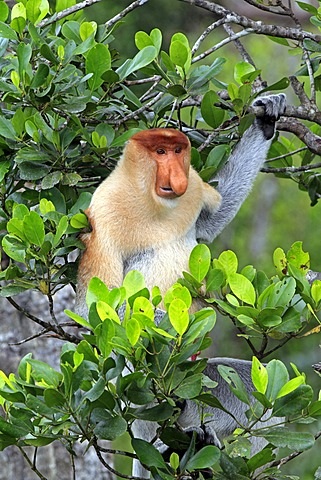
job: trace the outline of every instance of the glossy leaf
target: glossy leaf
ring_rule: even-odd
[[[252,370],[251,375],[253,384],[257,391],[263,394],[265,394],[267,389],[268,381],[268,373],[264,365],[255,357],[253,357],[252,360]]]
[[[188,309],[184,301],[178,298],[172,301],[169,306],[168,311],[170,321],[172,325],[176,331],[179,335],[183,335],[188,328],[189,320],[189,316]]]
[[[247,304],[254,305],[256,297],[255,290],[251,282],[247,278],[242,275],[237,273],[233,273],[228,277],[228,282],[232,291],[235,295],[239,299]]]
[[[188,470],[202,469],[210,467],[215,464],[219,460],[220,456],[220,451],[218,447],[211,445],[209,445],[204,447],[193,456],[189,459],[185,467],[187,471]]]
[[[189,265],[190,273],[195,277],[198,282],[201,282],[205,277],[209,269],[211,261],[211,254],[209,249],[205,244],[200,244],[195,246],[192,251],[190,255],[189,261]]]
[[[213,128],[215,129],[221,125],[225,118],[225,111],[220,108],[215,106],[214,103],[218,101],[218,97],[216,93],[210,90],[204,96],[202,100],[201,106],[201,110],[202,116],[205,122]]]

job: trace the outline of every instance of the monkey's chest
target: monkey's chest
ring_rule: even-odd
[[[188,264],[190,253],[196,244],[195,233],[191,230],[185,237],[151,247],[145,249],[126,256],[123,258],[124,272],[124,277],[130,270],[138,270],[143,274],[147,287],[150,288],[157,285],[163,293],[182,276],[182,272],[188,270]]]

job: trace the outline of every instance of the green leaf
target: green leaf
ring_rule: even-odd
[[[276,307],[280,306],[285,307],[289,304],[293,297],[295,293],[296,287],[296,283],[294,278],[290,277],[291,278],[286,278],[274,285],[274,287],[271,292],[268,299],[266,306],[269,307]]]
[[[312,14],[313,15],[317,15],[318,11],[316,7],[305,2],[297,1],[296,2],[302,10],[306,11]]]
[[[49,11],[49,4],[47,0],[28,0],[26,4],[26,8],[27,18],[35,25],[38,23],[46,16]]]
[[[255,302],[256,297],[255,290],[252,283],[248,279],[242,275],[237,273],[233,273],[228,278],[228,282],[232,291],[237,298],[244,302],[253,306]]]
[[[287,259],[284,250],[280,248],[278,248],[274,251],[273,256],[273,261],[275,268],[276,266],[277,274],[281,277],[283,277],[287,272]]]
[[[18,239],[15,236],[7,235],[3,238],[2,243],[2,245],[3,249],[8,256],[14,260],[18,262],[24,263],[25,262],[26,252],[26,245],[22,241]]]
[[[44,63],[40,63],[36,71],[31,83],[30,87],[36,89],[43,85],[46,81],[49,75],[50,70],[49,69],[48,65]]]
[[[294,451],[302,451],[306,450],[310,448],[314,445],[315,441],[314,437],[311,433],[296,432],[292,431],[285,427],[273,427],[262,433],[262,435],[267,441],[280,448],[283,447],[287,447]]]
[[[143,276],[139,271],[135,270],[131,270],[131,271],[127,273],[123,281],[123,287],[125,287],[126,291],[126,297],[129,298],[141,290],[145,288],[145,281]]]
[[[97,44],[92,48],[91,48],[86,57],[86,74],[93,73],[92,77],[88,79],[88,85],[92,91],[99,87],[103,82],[102,75],[111,68],[111,57],[108,46],[101,44]]]
[[[273,415],[279,417],[286,416],[301,415],[303,410],[307,408],[312,401],[313,397],[313,391],[311,387],[307,385],[300,385],[295,387],[295,390],[289,391],[291,392],[276,399],[273,409]],[[289,385],[291,381],[283,387],[290,389],[293,385]]]
[[[206,283],[206,292],[212,292],[217,290],[222,287],[225,281],[225,278],[223,273],[222,270],[213,268],[215,269],[210,270],[207,276]]]
[[[47,406],[51,408],[56,407],[60,407],[66,404],[66,399],[57,389],[49,388],[44,391],[44,400]]]
[[[15,438],[19,438],[24,436],[28,434],[29,433],[29,429],[27,429],[24,425],[24,424],[20,426],[11,424],[5,420],[1,415],[0,417],[0,432],[13,437]]]
[[[218,365],[218,371],[224,380],[228,383],[229,387],[236,397],[243,402],[250,405],[250,403],[247,391],[244,385],[237,372],[231,367],[224,365]]]
[[[135,346],[138,341],[140,337],[141,332],[141,328],[139,322],[134,318],[130,318],[126,324],[126,334],[128,339],[133,347]]]
[[[230,147],[227,145],[218,145],[211,150],[207,158],[206,163],[205,162],[206,167],[214,167],[217,169],[222,163],[230,152]]]
[[[255,357],[253,357],[252,360],[252,368],[251,375],[253,384],[257,391],[263,394],[265,394],[267,389],[268,381],[268,373],[266,369],[262,363]]]
[[[106,421],[102,421],[98,423],[98,425],[94,428],[94,432],[96,436],[100,439],[108,440],[113,441],[119,437],[127,431],[127,423],[125,419],[120,416],[108,416],[106,411],[106,417],[107,417]]]
[[[268,374],[269,380],[267,389],[266,394],[267,398],[271,401],[274,401],[276,398],[278,393],[285,383],[289,381],[289,376],[286,368],[284,364],[279,360],[273,359],[268,364],[266,367]]]
[[[85,21],[86,22],[81,23],[79,30],[79,34],[83,42],[89,37],[92,35],[94,36],[96,34],[97,28],[97,23],[94,21],[89,22]]]
[[[245,77],[253,72],[255,72],[255,68],[250,63],[246,62],[240,62],[235,65],[234,70],[234,77],[237,83],[242,84],[243,82],[243,77]]]
[[[4,22],[0,21],[0,37],[5,38],[16,41],[18,40],[18,38],[15,31],[6,24]]]
[[[146,47],[149,46],[154,46],[153,42],[149,35],[145,32],[143,31],[139,31],[135,33],[135,44],[138,49],[141,50]]]
[[[200,450],[193,456],[189,459],[184,469],[191,471],[191,470],[202,469],[210,467],[218,461],[220,457],[220,451],[218,447],[211,445],[207,445]]]
[[[188,328],[189,322],[189,316],[188,309],[184,301],[178,298],[172,301],[169,306],[168,311],[170,321],[172,325],[178,334],[182,336]]]
[[[35,379],[40,382],[44,381],[46,385],[56,388],[58,387],[62,380],[62,374],[53,369],[52,367],[44,362],[37,360],[31,359],[27,359],[27,362],[31,365],[32,369],[32,374]]]
[[[138,70],[139,70],[148,65],[155,59],[157,55],[157,49],[153,46],[147,46],[140,51],[134,58],[129,60],[116,70],[116,72],[119,76],[121,81],[122,80],[127,77],[131,74]]]
[[[302,242],[298,241],[293,244],[287,253],[287,259],[290,264],[293,265],[299,269],[303,270],[305,272],[310,266],[310,257],[308,253],[304,252],[302,246]]]
[[[16,133],[14,128],[12,124],[9,120],[2,116],[0,118],[0,135],[1,135],[6,138],[13,140],[16,140]],[[0,23],[1,25],[1,21]],[[1,36],[1,32],[0,34]]]
[[[201,113],[204,121],[214,129],[220,126],[223,122],[225,118],[225,111],[219,107],[217,107],[213,104],[219,100],[218,95],[214,91],[210,90],[204,95],[201,104]]]
[[[158,405],[149,408],[143,409],[140,408],[135,414],[136,417],[142,420],[158,422],[162,422],[170,418],[173,414],[174,409],[173,406],[166,402],[163,402]]]
[[[167,466],[160,453],[152,444],[144,440],[134,438],[131,442],[133,448],[137,455],[140,462],[144,465],[151,467],[161,468],[167,470]]]
[[[97,311],[99,316],[103,321],[108,318],[112,320],[116,323],[119,324],[121,323],[118,315],[114,309],[109,304],[104,301],[99,300],[96,305]],[[104,300],[108,300],[108,297],[107,299]]]
[[[90,281],[88,287],[86,298],[86,302],[88,306],[89,307],[92,303],[97,302],[100,300],[106,301],[109,295],[109,291],[107,287],[102,280],[101,280],[97,277],[93,277]]]
[[[267,447],[262,450],[258,452],[254,455],[248,460],[247,465],[250,471],[250,472],[254,471],[258,468],[266,465],[275,459],[275,454],[273,453],[273,449]]]
[[[27,217],[26,215],[23,221],[24,230],[26,237],[29,241],[29,242],[38,246],[42,246],[45,238],[45,231],[43,222],[41,218],[35,211],[31,211]]]
[[[89,224],[88,219],[86,215],[82,213],[78,213],[74,215],[73,216],[70,220],[70,224],[73,228],[80,229],[88,228],[89,226]]]
[[[176,65],[182,68],[184,68],[186,62],[187,62],[189,54],[189,51],[184,44],[179,41],[172,41],[170,45],[169,53],[171,61]]]
[[[106,358],[109,356],[112,350],[113,346],[111,343],[115,336],[116,328],[115,322],[109,318],[107,318],[96,327],[94,331],[98,342],[98,346],[101,351],[102,355]],[[93,323],[91,317],[89,317],[90,323]],[[127,354],[127,349],[126,352]]]
[[[275,329],[278,332],[285,333],[289,333],[298,331],[302,327],[301,318],[301,313],[297,311],[296,311],[294,307],[290,307],[286,312],[282,318],[282,323],[278,325]]]
[[[202,387],[202,374],[196,374],[188,377],[183,380],[175,390],[175,395],[179,397],[184,399],[188,399],[193,398],[200,394]]]
[[[198,244],[200,245],[195,246],[192,251],[190,255],[189,262],[189,269],[191,274],[195,277],[198,282],[201,282],[206,276],[210,266],[211,260],[211,254],[210,250],[207,246],[203,244]]]
[[[288,381],[279,391],[276,398],[277,399],[286,395],[287,395],[298,388],[301,385],[305,383],[305,377],[303,376],[298,376]]]
[[[0,4],[0,21],[1,21],[5,22],[7,19],[9,15],[9,9],[7,5],[4,1],[1,1]],[[12,9],[13,11],[14,7],[19,5],[19,4],[12,6]],[[11,14],[12,16],[12,11],[11,10]],[[10,17],[12,18],[14,17]]]
[[[91,324],[84,319],[84,318],[77,314],[67,309],[63,311],[65,312],[64,313],[74,320],[77,323],[82,326],[91,330],[92,328]]]
[[[321,301],[321,281],[319,280],[315,280],[312,285],[311,288],[311,295],[313,299],[317,306]]]
[[[8,160],[4,161],[3,160],[0,164],[0,182],[2,182],[3,181],[5,176],[8,172],[10,168],[10,161]]]
[[[222,252],[217,260],[214,260],[213,263],[214,267],[217,268],[222,269],[225,273],[227,277],[228,277],[232,274],[236,273],[238,268],[238,260],[236,255],[233,251],[229,250]]]

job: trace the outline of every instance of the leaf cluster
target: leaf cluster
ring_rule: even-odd
[[[133,438],[131,442],[134,453],[155,479],[183,478],[186,474],[201,479],[210,472],[217,472],[218,478],[230,479],[234,475],[250,479],[257,468],[264,467],[267,474],[282,478],[277,468],[266,465],[275,460],[275,447],[286,447],[291,451],[303,451],[313,446],[314,438],[311,433],[290,431],[289,426],[293,423],[313,421],[321,415],[320,401],[314,401],[312,387],[306,384],[305,376],[293,365],[293,379],[281,360],[272,360],[265,366],[254,356],[252,367],[253,394],[250,396],[236,371],[226,366],[219,366],[219,372],[237,399],[246,404],[248,421],[246,425],[228,411],[215,396],[216,384],[203,373],[206,363],[205,359],[189,361],[190,356],[204,350],[211,343],[207,335],[215,325],[215,311],[211,308],[205,308],[193,314],[187,314],[192,298],[187,288],[177,283],[167,292],[163,300],[166,307],[163,318],[158,325],[154,322],[155,309],[162,300],[158,290],[148,291],[140,272],[133,271],[128,274],[122,287],[110,291],[99,279],[93,278],[88,288],[87,301],[89,312],[87,320],[70,311],[65,312],[85,329],[79,345],[67,343],[61,348],[60,371],[28,354],[20,362],[17,374],[0,373],[0,401],[5,415],[0,422],[0,445],[2,450],[13,444],[23,450],[30,446],[39,448],[58,440],[62,441],[72,454],[74,442],[87,440],[97,452],[104,453],[100,440],[114,440],[126,432],[131,435],[131,427],[135,419],[158,424],[155,438],[150,442]],[[179,417],[186,401],[198,403],[200,425],[207,422],[207,407],[215,407],[231,416],[240,425],[231,437],[224,439],[225,448],[221,451],[217,446],[200,444],[196,435],[189,436],[179,425]],[[262,451],[250,457],[251,446],[249,439],[253,436],[264,437],[268,443]],[[154,444],[159,439],[169,446],[172,452],[169,459],[163,457]],[[275,416],[278,422],[273,427],[263,424]],[[191,259],[191,266],[195,259],[195,253]]]

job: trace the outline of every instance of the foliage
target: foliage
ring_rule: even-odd
[[[241,425],[233,437],[225,440],[225,450],[197,444],[197,438],[180,431],[179,441],[183,449],[172,453],[168,463],[153,445],[133,438],[132,446],[137,456],[151,471],[155,479],[181,478],[186,474],[203,479],[214,464],[214,479],[254,478],[256,468],[272,463],[266,475],[286,479],[276,467],[290,460],[289,450],[283,460],[275,460],[274,447],[286,447],[292,452],[303,451],[314,445],[312,433],[288,431],[289,424],[313,422],[320,414],[320,400],[315,400],[303,373],[293,366],[292,379],[282,361],[272,360],[265,366],[259,361],[293,339],[320,332],[318,313],[321,307],[321,283],[317,280],[311,285],[305,280],[310,260],[298,241],[286,254],[280,249],[275,250],[274,261],[277,275],[270,278],[250,265],[238,272],[238,261],[234,252],[226,251],[212,262],[207,247],[200,245],[192,252],[189,272],[163,297],[167,313],[159,326],[154,323],[155,310],[162,300],[158,288],[149,293],[139,272],[132,272],[125,280],[123,286],[110,292],[98,279],[93,279],[88,292],[89,318],[85,320],[68,310],[66,314],[86,331],[80,339],[55,322],[53,306],[54,294],[68,283],[75,283],[76,263],[69,258],[76,248],[83,248],[77,234],[88,226],[85,214],[93,190],[113,169],[127,140],[139,130],[157,126],[171,126],[185,130],[192,142],[192,163],[205,181],[210,181],[226,161],[232,146],[250,125],[254,117],[250,104],[259,92],[284,90],[290,85],[300,101],[299,107],[288,106],[279,128],[294,134],[291,138],[279,135],[273,144],[265,171],[293,180],[316,204],[321,195],[320,164],[313,164],[316,155],[320,154],[320,112],[315,101],[319,89],[320,35],[300,28],[278,27],[248,20],[249,27],[302,58],[302,69],[288,78],[275,79],[273,85],[265,86],[260,71],[246,56],[234,67],[234,82],[226,84],[218,79],[226,60],[222,57],[206,60],[225,43],[216,43],[207,51],[197,54],[208,34],[225,22],[214,22],[192,47],[184,33],[172,35],[168,49],[162,47],[162,33],[156,27],[149,32],[139,31],[134,35],[137,53],[128,60],[113,48],[113,41],[122,27],[122,19],[128,10],[100,25],[86,19],[72,0],[50,4],[45,0],[23,0],[10,10],[4,1],[0,1],[0,61],[1,69],[0,156],[2,250],[9,262],[0,275],[3,284],[0,293],[19,309],[16,297],[26,290],[37,289],[48,297],[51,317],[48,321],[23,312],[44,329],[69,342],[62,347],[60,372],[29,355],[22,359],[16,375],[1,375],[1,397],[5,418],[0,417],[0,446],[16,445],[25,456],[25,446],[41,447],[60,439],[72,454],[74,442],[87,440],[107,469],[112,469],[103,457],[102,439],[112,440],[130,429],[135,418],[159,422],[159,437],[169,444],[182,401],[192,399],[199,404],[200,416],[207,405],[224,408],[215,400],[215,387],[204,374],[205,360],[188,361],[189,357],[206,348],[210,342],[207,334],[215,325],[215,309],[231,319],[238,333],[249,345],[254,355],[252,375],[255,391],[251,400],[245,395],[242,383],[233,372],[220,370],[235,395],[249,406],[249,425]],[[265,414],[286,418],[286,428],[272,427],[258,431],[255,423]],[[250,458],[248,438],[253,435],[263,436],[270,442],[262,452]],[[320,10],[303,2],[295,2],[311,15],[312,30],[320,31]],[[214,12],[224,20],[229,12],[213,2],[189,1]],[[200,297],[211,306],[193,314],[188,313],[192,297]],[[257,2],[261,8],[285,14],[296,21],[288,6],[273,7]],[[252,32],[244,29],[238,35],[227,29],[226,44]],[[244,18],[234,14],[233,21],[243,27]],[[118,308],[125,303],[123,317],[120,323]],[[133,10],[147,2],[137,1],[131,4]]]
[[[42,447],[56,440],[62,440],[72,453],[74,442],[87,440],[98,453],[107,451],[99,445],[100,440],[113,440],[131,429],[132,422],[137,419],[160,424],[157,437],[174,449],[168,464],[153,444],[132,437],[132,446],[139,460],[150,469],[154,479],[182,478],[184,474],[203,479],[202,472],[214,468],[213,472],[222,471],[217,478],[231,478],[231,472],[248,479],[258,467],[265,466],[266,473],[276,478],[289,478],[280,474],[277,463],[266,466],[276,458],[274,451],[276,447],[286,447],[291,451],[305,451],[313,446],[315,439],[311,433],[290,431],[290,424],[313,421],[321,415],[321,401],[313,399],[313,388],[306,384],[305,377],[293,364],[292,379],[281,360],[272,360],[265,366],[254,356],[252,366],[253,398],[249,397],[238,374],[229,368],[221,367],[219,371],[235,396],[248,405],[248,426],[234,418],[239,425],[233,436],[225,440],[226,453],[215,446],[202,446],[197,449],[196,438],[178,430],[176,423],[184,401],[191,399],[199,405],[200,423],[206,423],[206,405],[226,411],[215,395],[215,384],[203,372],[207,359],[189,361],[189,357],[207,348],[211,341],[207,335],[214,327],[216,318],[213,308],[204,308],[192,315],[187,314],[193,297],[185,285],[176,284],[165,294],[164,301],[167,313],[159,325],[154,321],[155,309],[163,299],[158,293],[151,298],[140,273],[132,270],[126,277],[122,287],[109,291],[99,279],[93,278],[88,288],[87,301],[90,315],[87,320],[67,310],[68,315],[87,330],[79,344],[66,343],[61,350],[60,372],[29,354],[21,360],[17,374],[6,375],[1,371],[0,399],[6,416],[0,422],[0,449],[16,444],[20,450],[27,446]],[[312,314],[306,305],[320,309],[321,283],[303,293],[301,277],[288,275],[271,281],[259,279],[260,273],[253,272],[249,281],[249,268],[239,274],[235,272],[237,260],[233,252],[226,252],[225,256],[213,261],[207,280],[208,287],[217,297],[228,298],[231,306],[226,303],[226,311],[230,316],[238,314],[237,320],[261,337],[269,336],[281,342],[285,334],[302,332],[304,325],[300,327],[300,312],[295,309],[300,299],[305,304],[307,321]],[[192,252],[190,281],[198,282],[204,280],[204,273],[198,276],[200,260],[208,266],[208,251],[206,245],[201,245]],[[250,439],[253,435],[263,437],[269,442],[262,452],[250,458]],[[256,427],[257,421],[268,421],[272,416],[277,418],[276,426]],[[294,261],[289,252],[289,271],[303,257],[300,248]],[[117,312],[122,305],[123,315],[122,323]],[[257,302],[252,299],[252,290],[259,295]],[[225,303],[217,298],[216,302],[224,308]],[[227,292],[227,284],[236,296]],[[236,462],[241,450],[243,459]],[[238,274],[236,283],[232,280]]]

